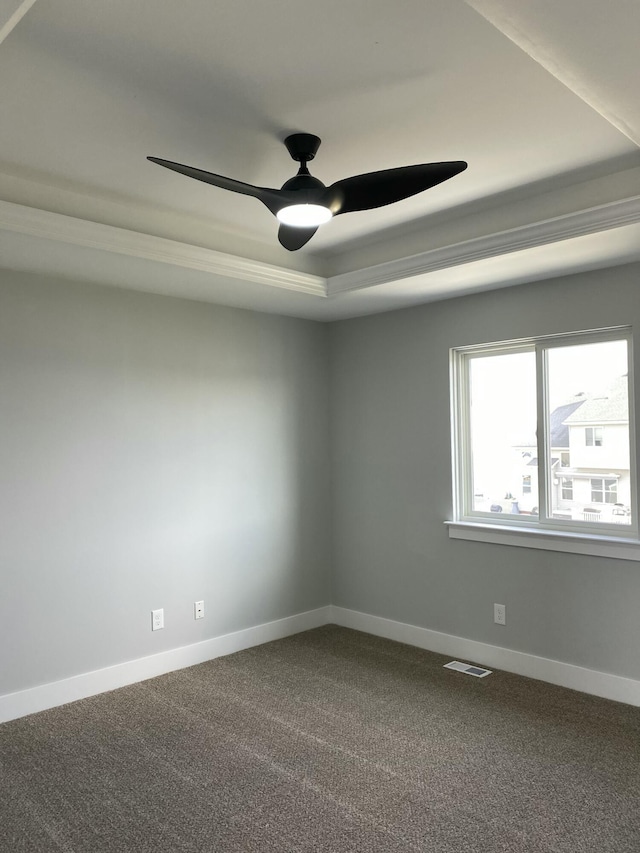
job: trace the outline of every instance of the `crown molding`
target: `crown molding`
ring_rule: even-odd
[[[295,291],[326,298],[327,294],[326,280],[322,277],[163,238],[0,200],[0,229],[46,239],[201,271],[217,276],[238,279],[281,289]]]
[[[281,290],[297,292],[326,299],[339,294],[396,282],[463,265],[640,223],[640,195],[434,249],[410,256],[327,278],[168,239],[0,200],[0,230],[28,235],[33,237],[155,262],[206,273],[223,280],[235,279]]]
[[[439,270],[592,234],[640,222],[640,195],[580,211],[563,215],[538,222],[431,250],[404,258],[333,276],[328,279],[328,296],[363,289],[433,272]]]

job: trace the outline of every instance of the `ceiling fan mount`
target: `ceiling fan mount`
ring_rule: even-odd
[[[294,133],[285,138],[284,143],[289,153],[293,160],[304,163],[309,162],[313,160],[321,143],[321,139],[314,135],[306,133]]]
[[[314,159],[321,142],[319,137],[306,133],[295,133],[286,137],[284,143],[291,157],[300,164],[298,172],[279,189],[259,187],[172,161],[151,157],[146,159],[187,176],[230,191],[255,197],[281,222],[277,237],[284,248],[294,251],[305,245],[315,233],[319,225],[340,214],[377,208],[408,198],[453,177],[468,167],[465,161],[440,162],[400,167],[363,174],[340,180],[328,187],[308,172],[307,163]]]

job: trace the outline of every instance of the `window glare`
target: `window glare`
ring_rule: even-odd
[[[549,476],[552,518],[599,524],[631,524],[631,492],[627,341],[621,340],[553,348],[547,352],[549,401],[549,421],[547,428],[551,458]],[[571,478],[571,488],[567,488],[567,478]]]
[[[606,389],[615,378],[627,374],[628,370],[627,340],[618,340],[571,346],[556,347],[548,349],[548,360],[549,370],[548,381],[550,409],[554,409],[570,398],[581,393],[594,393]]]
[[[497,513],[530,511],[537,507],[538,499],[528,491],[523,502],[522,496],[524,477],[532,475],[536,453],[523,457],[518,447],[535,445],[536,423],[536,398],[535,353],[530,351],[471,358],[470,362],[470,415],[472,459],[473,510]]]

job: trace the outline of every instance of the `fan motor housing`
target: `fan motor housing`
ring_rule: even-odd
[[[303,173],[295,176],[286,181],[281,188],[283,190],[308,190],[325,191],[325,185],[318,179],[308,174]]]

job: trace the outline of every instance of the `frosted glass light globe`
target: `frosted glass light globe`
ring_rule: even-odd
[[[299,204],[287,206],[278,211],[277,217],[280,222],[287,225],[295,227],[311,227],[318,226],[328,221],[332,218],[332,214],[331,210],[323,206],[315,204]]]

